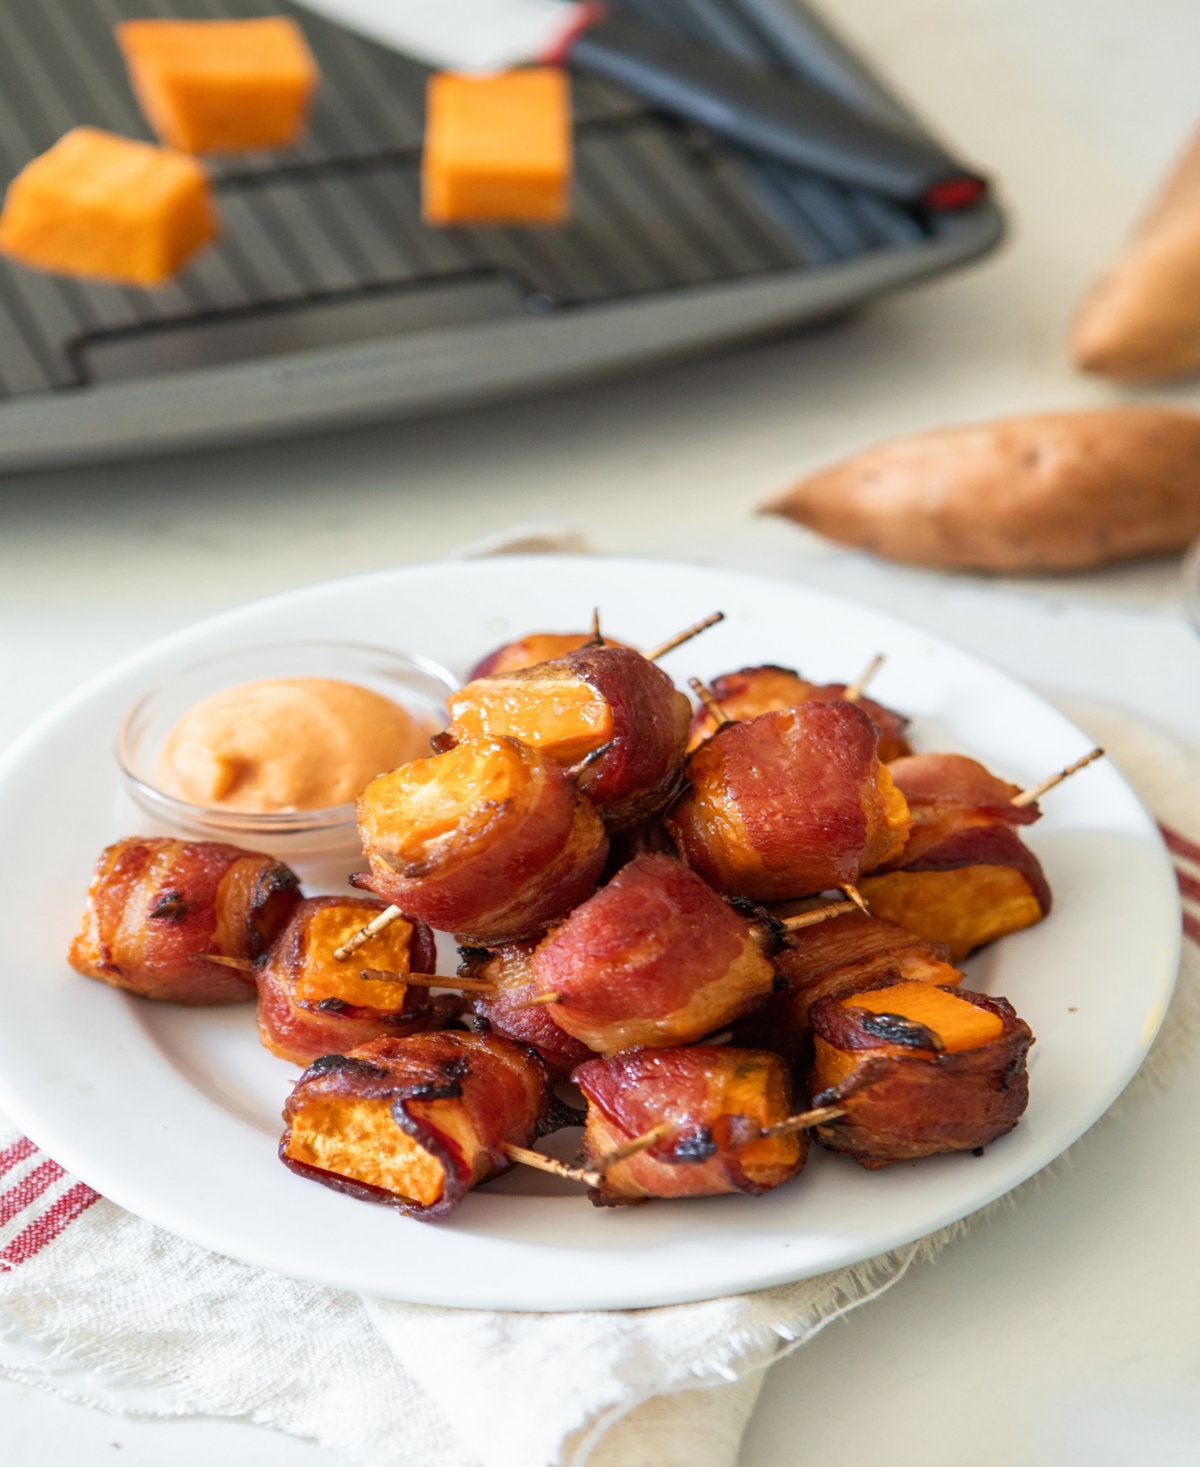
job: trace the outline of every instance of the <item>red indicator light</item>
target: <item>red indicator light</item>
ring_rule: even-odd
[[[989,189],[985,179],[971,175],[962,175],[938,182],[925,191],[923,201],[927,207],[936,212],[945,213],[961,211],[973,207],[983,199]]]

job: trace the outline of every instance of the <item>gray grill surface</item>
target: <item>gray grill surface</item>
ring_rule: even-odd
[[[296,349],[310,339],[313,314],[329,321],[325,343],[392,335],[429,319],[481,321],[522,310],[551,316],[595,303],[827,266],[923,240],[922,224],[880,198],[749,158],[600,84],[576,81],[577,180],[574,218],[565,229],[429,229],[420,218],[419,168],[425,69],[295,7],[259,0],[0,0],[0,171],[5,181],[73,125],[92,124],[137,137],[151,137],[130,92],[111,27],[122,18],[157,15],[204,18],[292,12],[303,26],[320,64],[322,81],[308,138],[296,151],[214,164],[223,222],[223,238],[170,286],[149,293],[43,275],[0,260],[0,396],[17,397]],[[624,0],[630,10],[757,61],[797,71],[809,69],[798,27],[812,24],[775,0]],[[895,116],[894,105],[864,81],[859,100]],[[827,83],[845,91],[859,86],[851,70],[839,67]],[[309,324],[297,335],[293,324],[301,314]]]

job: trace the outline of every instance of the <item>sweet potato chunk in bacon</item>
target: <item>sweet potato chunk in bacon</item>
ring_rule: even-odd
[[[463,948],[459,975],[490,982],[498,991],[495,996],[477,997],[473,1003],[474,1011],[501,1035],[534,1047],[554,1075],[565,1076],[593,1053],[588,1047],[554,1022],[547,1005],[525,1006],[529,1000],[537,997],[539,991],[532,974],[532,958],[537,943],[525,942],[506,945],[495,950]]]
[[[636,857],[608,884],[578,908],[543,941],[532,956],[534,993],[557,993],[560,1002],[545,1006],[553,1022],[595,1051],[608,1055],[637,1046],[666,1047],[691,1042],[719,1029],[771,993],[774,975],[747,922],[692,872],[669,856],[648,854]]]
[[[945,987],[958,985],[964,975],[949,963],[947,949],[888,920],[851,911],[791,934],[772,960],[777,974],[786,981],[786,988],[773,994],[762,1008],[750,1014],[735,1027],[735,1042],[772,1049],[794,1066],[804,1059],[809,1031],[809,1010],[814,1003],[830,995],[842,996],[864,990],[885,979],[901,979]]]
[[[954,961],[961,961],[973,950],[1000,937],[1040,922],[1049,910],[1049,889],[1037,864],[1038,880],[1014,864],[994,864],[983,861],[945,869],[903,870],[863,880],[860,887],[871,911],[944,945]],[[1014,858],[1032,866],[1037,860],[1014,834]],[[1038,890],[1046,893],[1044,904]]]
[[[333,952],[384,909],[384,903],[368,898],[326,896],[302,900],[258,971],[258,1030],[263,1045],[279,1057],[303,1065],[330,1053],[341,1053],[386,1035],[396,1036],[434,1026],[440,1009],[426,987],[409,986],[401,979],[365,978],[362,972],[433,973],[437,955],[433,935],[423,923],[399,919],[368,940],[349,960],[338,961]]]
[[[513,736],[570,767],[609,742],[613,734],[613,713],[605,697],[585,679],[573,673],[562,660],[523,668],[510,675],[495,675],[470,683],[447,700],[452,720],[451,733],[458,738]]]
[[[729,722],[692,754],[687,766],[688,790],[665,818],[686,862],[720,891],[761,901],[787,900],[857,882],[860,874],[900,855],[911,824],[905,802],[877,754],[878,731],[859,704],[823,701],[770,712],[746,722]]]
[[[514,738],[471,739],[431,758],[414,761],[372,781],[358,799],[358,822],[371,873],[355,882],[436,929],[459,933],[466,942],[490,945],[535,935],[590,894],[604,865],[608,844],[599,816],[560,764]]]
[[[908,800],[914,823],[910,838],[900,856],[860,883],[872,911],[946,946],[956,962],[982,944],[1040,921],[1051,910],[1052,896],[1040,863],[1014,829],[1039,819],[1037,805],[1016,807],[1011,804],[1020,787],[999,780],[977,761],[955,754],[930,754],[901,759],[891,766],[893,777]]]
[[[713,694],[727,716],[735,721],[748,721],[766,712],[781,710],[807,702],[844,700],[848,684],[818,685],[805,680],[794,670],[774,665],[762,665],[719,676],[710,684]],[[885,763],[911,753],[905,734],[907,718],[865,696],[856,700],[879,729],[878,757]],[[717,724],[709,710],[702,705],[693,716],[689,732],[688,749],[689,754],[716,731]]]
[[[505,1145],[527,1146],[555,1122],[547,1069],[529,1049],[495,1035],[472,1035],[450,1030],[370,1041],[345,1055],[329,1055],[313,1063],[300,1078],[286,1102],[279,1158],[294,1172],[361,1199],[388,1204],[423,1220],[437,1220],[451,1212],[470,1188],[510,1167]]]
[[[452,738],[515,737],[567,766],[594,759],[580,774],[580,785],[596,807],[610,832],[623,831],[649,819],[663,809],[678,787],[691,706],[663,671],[633,650],[617,644],[591,644],[542,664],[478,678],[449,698]]]
[[[793,1179],[807,1161],[808,1139],[803,1131],[764,1137],[763,1130],[788,1118],[793,1110],[790,1076],[782,1061],[773,1053],[720,1046],[694,1046],[686,1048],[630,1051],[609,1059],[594,1059],[578,1067],[573,1077],[589,1101],[583,1148],[586,1165],[594,1165],[620,1147],[662,1124],[665,1132],[654,1145],[606,1169],[602,1186],[590,1194],[595,1205],[617,1205],[655,1198],[710,1196],[736,1192],[760,1194]]]
[[[813,1107],[840,1107],[846,1114],[818,1125],[817,1134],[826,1146],[850,1156],[868,1169],[940,1152],[977,1150],[1014,1128],[1029,1100],[1026,1056],[1034,1036],[1007,1001],[959,989],[953,992],[927,984],[903,982],[839,998],[830,995],[812,1006],[810,1014],[814,1034]]]
[[[270,856],[219,843],[132,836],[108,846],[99,858],[90,884],[82,926],[69,951],[68,962],[80,973],[148,998],[190,1005],[212,1005],[243,1001],[255,996],[254,976],[208,960],[202,954],[253,961],[266,951],[300,899],[296,874]]]
[[[468,681],[511,672],[560,658],[595,641],[593,632],[572,633],[532,633],[497,648],[480,661],[470,673]],[[605,635],[604,644],[618,647],[627,645]]]

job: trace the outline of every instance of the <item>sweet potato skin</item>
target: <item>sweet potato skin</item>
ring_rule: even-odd
[[[1083,569],[1123,560],[1179,552],[1200,532],[1200,415],[1150,407],[1123,407],[1086,412],[1033,415],[983,424],[951,427],[879,445],[805,478],[765,508],[839,542],[895,561],[939,568],[1012,573]]]
[[[1070,352],[1074,365],[1082,370],[1123,382],[1153,382],[1188,375],[1200,370],[1200,137],[1197,133],[1145,217],[1140,222],[1124,254],[1084,297],[1071,329]]]

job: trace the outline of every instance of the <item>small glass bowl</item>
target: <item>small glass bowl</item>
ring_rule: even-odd
[[[353,804],[304,811],[260,813],[196,806],[163,792],[156,784],[156,765],[165,740],[180,718],[201,700],[244,682],[283,677],[323,677],[359,684],[394,700],[441,731],[448,723],[446,697],[461,685],[451,672],[431,660],[372,645],[328,640],[304,640],[248,647],[211,656],[181,669],[146,693],[130,710],[119,728],[115,752],[123,783],[116,814],[122,835],[130,832],[130,819],[136,820],[140,833],[222,841],[266,852],[293,866],[304,881],[343,884],[350,873],[363,865]]]

